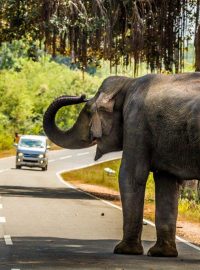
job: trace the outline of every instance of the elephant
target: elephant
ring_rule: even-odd
[[[144,253],[141,239],[145,188],[147,179],[150,172],[154,174],[156,207],[155,214],[155,220],[157,241],[149,250],[147,255],[161,257],[174,257],[178,256],[175,240],[179,190],[180,183],[184,180],[200,179],[200,72],[173,75],[151,74],[136,78],[130,78],[122,76],[113,76],[106,78],[93,98],[87,100],[85,94],[79,97],[65,95],[57,98],[50,105],[44,115],[43,123],[44,131],[51,141],[62,147],[72,149],[78,149],[97,145],[95,160],[99,159],[105,153],[122,150],[122,157],[119,175],[119,186],[122,204],[123,216],[123,237],[113,250],[115,254],[129,254],[140,255]],[[85,103],[73,127],[66,131],[60,130],[55,123],[55,117],[57,112],[61,107],[80,103]]]

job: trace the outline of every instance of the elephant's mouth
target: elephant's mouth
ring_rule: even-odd
[[[86,147],[90,147],[96,145],[97,143],[97,139],[95,138],[94,140],[94,138],[91,140],[92,139],[86,140],[85,139],[81,140],[81,141],[83,145],[86,145]]]

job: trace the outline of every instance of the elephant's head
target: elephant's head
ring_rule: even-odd
[[[69,96],[62,96],[56,99],[49,107],[45,113],[43,122],[44,130],[49,139],[58,145],[64,148],[73,149],[85,148],[97,144],[97,150],[95,160],[99,159],[103,154],[114,151],[122,150],[123,136],[123,105],[125,96],[130,84],[134,81],[131,79],[124,77],[113,76],[105,80],[104,81],[96,94],[91,100],[87,100],[83,94],[81,97]],[[61,107],[84,102],[86,103],[79,115],[77,120],[73,127],[67,131],[63,131],[58,128],[55,122],[55,118],[56,114]]]

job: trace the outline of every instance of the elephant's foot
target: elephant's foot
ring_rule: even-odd
[[[159,257],[177,257],[178,255],[178,253],[176,248],[176,244],[174,242],[172,243],[168,242],[162,243],[157,242],[154,246],[150,248],[147,254],[148,256]]]
[[[143,253],[143,248],[141,244],[140,243],[128,242],[123,240],[117,244],[114,250],[114,253],[117,254],[121,254],[138,255],[142,255]]]

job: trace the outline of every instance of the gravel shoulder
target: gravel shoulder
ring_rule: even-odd
[[[97,186],[99,185],[84,184],[79,181],[69,181],[79,189],[89,193],[99,198],[107,200],[119,206],[121,206],[121,204],[119,192],[113,190],[105,187]],[[181,237],[182,237],[188,241],[197,245],[200,246],[200,224],[196,223],[189,222],[184,220],[180,220],[180,218],[178,218],[177,225],[177,235]],[[149,220],[154,221],[155,206],[151,203],[145,203],[144,212],[144,217]]]

